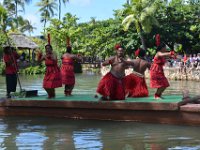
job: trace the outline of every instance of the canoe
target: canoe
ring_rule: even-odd
[[[16,98],[8,99],[0,98],[0,116],[36,116],[55,117],[59,117],[75,119],[93,119],[102,120],[125,121],[133,121],[149,123],[174,124],[183,125],[200,125],[200,104],[189,104],[182,106],[177,105],[182,99],[182,95],[166,95],[163,100],[154,100],[153,96],[145,98],[128,98],[122,101],[100,101],[92,95],[75,95],[68,97],[59,95],[54,99],[47,99],[47,96],[43,96],[24,98]]]

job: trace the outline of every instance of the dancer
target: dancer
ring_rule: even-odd
[[[100,81],[97,89],[97,93],[101,94],[102,96],[101,100],[124,100],[125,98],[125,88],[124,83],[125,69],[128,68],[129,65],[133,65],[135,63],[128,61],[127,62],[124,58],[124,49],[121,45],[117,44],[115,47],[116,51],[116,56],[113,56],[106,60],[102,63],[103,66],[110,65],[111,65],[111,69],[110,72],[105,75]]]
[[[40,62],[45,61],[46,69],[46,71],[43,82],[43,87],[46,91],[48,94],[48,98],[54,98],[55,96],[55,88],[62,87],[62,81],[61,77],[60,68],[58,66],[57,61],[57,57],[53,52],[52,46],[49,44],[48,43],[45,47],[46,53],[43,57],[41,53],[40,53],[38,57],[38,61]]]
[[[17,59],[21,58],[20,57],[17,53],[17,52],[13,50],[14,49],[8,46],[7,46],[5,47],[4,48],[4,52],[3,59],[5,63],[5,68],[6,80],[7,98],[11,98],[11,97],[10,93],[12,92],[16,92],[17,80]]]
[[[157,90],[154,96],[156,100],[157,99],[162,99],[162,94],[167,87],[169,86],[169,83],[166,77],[165,78],[163,67],[165,63],[166,62],[165,57],[175,57],[175,55],[174,51],[172,51],[168,52],[166,49],[166,45],[163,43],[161,43],[157,48],[157,52],[155,56],[154,55],[154,60],[152,66],[151,64],[150,73],[150,87],[153,88],[157,88]]]
[[[61,59],[62,59],[61,73],[62,77],[62,84],[66,85],[65,86],[65,88],[64,92],[66,96],[70,96],[74,87],[75,83],[74,65],[74,62],[75,60],[80,61],[83,59],[78,55],[71,54],[72,49],[70,45],[68,45],[67,48],[65,55],[64,53],[63,55]]]
[[[143,49],[138,49],[135,54],[137,57],[138,58],[133,61],[134,63],[134,68],[133,66],[134,72],[129,75],[125,77],[125,86],[126,92],[129,98],[130,97],[148,97],[148,89],[146,83],[144,74],[146,70],[146,69],[150,69],[151,64],[147,61],[146,61],[144,57],[145,57],[146,53]]]

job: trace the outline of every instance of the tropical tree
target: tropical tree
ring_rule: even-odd
[[[129,5],[125,5],[124,13],[125,15],[128,14],[124,19],[122,22],[125,31],[127,31],[132,23],[133,23],[139,36],[141,40],[142,45],[145,50],[147,49],[146,46],[144,37],[144,33],[148,33],[151,32],[153,25],[158,25],[158,23],[154,15],[159,5],[160,0],[130,0],[130,4]]]
[[[57,8],[57,5],[54,0],[43,0],[39,2],[36,4],[36,5],[40,7],[39,10],[39,11],[41,14],[41,22],[44,22],[44,33],[45,31],[46,24],[49,19],[55,15],[54,10],[58,9]]]
[[[163,4],[155,16],[160,24],[160,26],[159,27],[155,27],[152,32],[154,33],[159,32],[161,36],[161,41],[165,42],[172,50],[176,44],[181,44],[182,50],[183,51],[189,53],[193,50],[195,51],[200,50],[200,45],[198,41],[199,41],[200,37],[200,16],[199,18],[200,10],[200,1],[195,2],[195,4],[193,0],[188,0],[187,3],[183,0],[171,0],[166,6],[163,2]]]
[[[29,4],[32,0],[4,0],[3,3],[3,5],[7,8],[10,13],[10,15],[15,15],[16,26],[18,29],[18,18],[17,20],[18,16],[18,11],[23,11],[24,13],[25,9],[25,4]],[[22,10],[19,10],[18,7],[20,6]]]
[[[69,2],[69,0],[60,0],[58,1],[59,3],[59,21],[61,18],[61,7],[62,5],[60,4],[63,3],[65,6],[66,2]],[[62,2],[61,2],[61,1],[62,1]]]
[[[8,25],[7,25],[10,20],[8,18],[8,13],[5,8],[1,5],[0,6],[0,54],[2,54],[2,48],[5,43],[6,43],[7,39],[7,35],[6,33]]]
[[[26,19],[24,20],[20,23],[20,29],[19,30],[24,33],[24,32],[28,32],[31,37],[31,33],[33,33],[33,31],[37,28],[35,27],[30,23],[32,22]]]

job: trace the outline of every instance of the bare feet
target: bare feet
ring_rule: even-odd
[[[129,95],[129,92],[127,92],[125,96],[126,99]]]
[[[162,100],[164,98],[160,96],[161,95],[155,94],[154,97],[154,99],[158,100]]]
[[[164,98],[162,97],[154,97],[154,99],[158,100],[162,100]]]

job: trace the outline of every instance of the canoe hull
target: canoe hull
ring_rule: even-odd
[[[102,120],[125,121],[133,121],[149,123],[173,124],[184,125],[200,125],[200,105],[190,106],[189,109],[187,105],[179,108],[177,104],[171,103],[127,103],[121,102],[117,103],[109,102],[75,102],[67,101],[69,102],[57,101],[23,101],[7,100],[0,103],[0,116],[34,116],[57,117],[75,119],[91,119]]]

